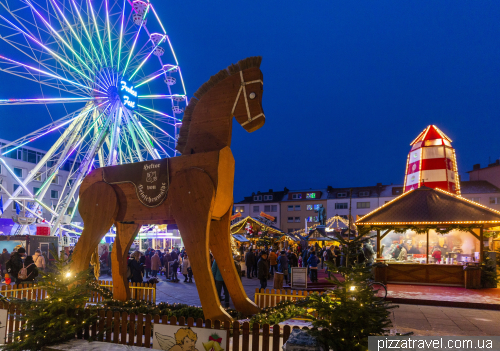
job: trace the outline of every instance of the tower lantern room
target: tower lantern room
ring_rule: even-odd
[[[459,184],[455,150],[451,145],[451,139],[446,136],[441,130],[434,125],[430,125],[410,144],[412,147],[408,156],[407,161],[404,186],[404,192],[424,186],[432,188],[438,188],[455,194],[460,195],[460,184]]]

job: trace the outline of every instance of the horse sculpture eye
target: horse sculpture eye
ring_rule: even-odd
[[[249,95],[250,100],[251,99],[254,99],[256,96],[257,95],[253,92],[252,91]]]

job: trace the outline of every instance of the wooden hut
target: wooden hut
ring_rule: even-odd
[[[376,246],[378,259],[388,263],[387,281],[412,283],[464,286],[464,266],[480,263],[483,259],[484,241],[484,229],[498,226],[500,222],[500,212],[440,189],[432,189],[424,186],[405,193],[356,221],[359,233],[363,235],[370,231],[377,232]],[[394,253],[398,254],[399,247],[399,257],[394,257]],[[406,252],[402,256],[403,246]]]

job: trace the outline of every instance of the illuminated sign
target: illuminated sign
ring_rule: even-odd
[[[136,109],[137,105],[138,95],[137,91],[135,90],[133,86],[129,81],[125,80],[121,80],[120,83],[120,88],[119,92],[120,98],[125,107],[132,110]]]

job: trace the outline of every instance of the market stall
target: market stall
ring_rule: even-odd
[[[349,224],[349,220],[337,215],[327,219],[325,225],[314,225],[306,229],[302,229],[291,233],[291,236],[298,238],[306,245],[315,245],[324,246],[339,245],[339,242],[335,239],[341,236],[348,240],[349,234],[348,228]],[[351,237],[356,236],[354,221],[351,221]]]
[[[500,212],[439,189],[432,189],[424,186],[405,193],[363,217],[356,222],[360,235],[366,235],[371,232],[376,235],[377,260],[387,263],[387,281],[391,283],[404,283],[465,286],[465,267],[477,265],[483,260],[484,240],[484,230],[500,224]]]
[[[272,225],[270,220],[263,217],[256,218],[248,216],[231,225],[230,232],[237,241],[244,245],[249,244],[253,246],[264,246],[263,242],[268,244],[266,245],[277,244],[283,247],[284,239],[284,233],[278,228]],[[250,242],[248,244],[242,240],[238,240],[235,235],[237,235]]]

